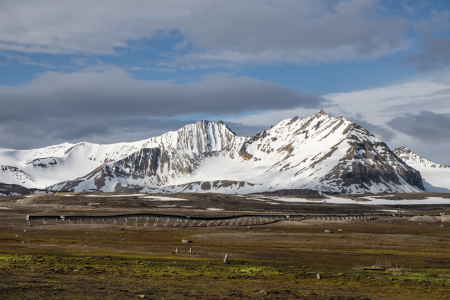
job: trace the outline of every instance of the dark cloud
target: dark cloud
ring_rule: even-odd
[[[450,66],[450,39],[441,38],[427,41],[422,48],[423,52],[418,54],[411,55],[406,57],[400,61],[401,64],[407,66],[411,66],[415,68],[420,71],[429,71],[444,68]]]
[[[320,97],[290,89],[274,83],[265,82],[247,77],[234,77],[224,74],[211,75],[204,77],[201,81],[182,85],[171,82],[165,82],[134,80],[120,69],[112,69],[104,72],[91,72],[66,74],[51,72],[43,74],[24,87],[12,87],[0,86],[0,96],[2,100],[2,108],[0,112],[0,119],[24,116],[30,117],[59,118],[76,118],[80,120],[88,118],[114,118],[127,116],[140,117],[170,117],[189,114],[205,114],[220,115],[272,109],[279,110],[298,107],[313,108],[320,107],[326,100]]]
[[[248,125],[240,123],[229,122],[225,122],[228,126],[236,135],[245,137],[250,135],[252,136],[266,129],[267,129],[268,126],[256,125]]]
[[[13,147],[17,148],[42,146],[57,142],[72,141],[83,139],[92,140],[102,140],[108,142],[129,140],[130,136],[137,139],[144,139],[169,130],[176,130],[187,123],[176,119],[180,116],[193,114],[208,116],[213,119],[222,115],[269,110],[281,110],[299,107],[318,108],[327,102],[323,98],[283,87],[283,86],[246,77],[235,77],[225,74],[217,74],[204,77],[201,81],[184,84],[165,82],[138,80],[132,79],[121,69],[111,68],[106,70],[67,74],[52,72],[44,73],[27,85],[14,87],[0,86],[1,107],[0,112],[0,147]],[[246,134],[250,128],[241,126],[242,132]]]
[[[388,142],[392,140],[395,136],[396,135],[393,131],[386,127],[381,125],[376,125],[359,118],[355,119],[353,119],[354,122],[359,125],[363,127],[369,131],[371,133],[384,142]]]
[[[422,111],[418,114],[408,114],[404,116],[395,118],[389,121],[388,125],[395,130],[401,132],[421,141],[429,143],[450,143],[450,116],[445,114],[438,114],[428,111]]]
[[[175,119],[145,118],[130,118],[126,119],[95,119],[82,122],[77,122],[73,119],[67,120],[59,119],[41,120],[43,119],[23,120],[17,120],[5,123],[0,125],[0,148],[4,147],[18,149],[27,149],[48,146],[65,142],[76,143],[82,141],[97,143],[131,142],[145,139],[162,134],[169,131],[177,130],[186,124],[194,122],[198,120],[186,121],[182,121]]]
[[[105,124],[86,124],[80,123],[82,124],[73,124],[70,128],[66,128],[53,135],[54,138],[61,140],[69,140],[84,139],[94,137],[103,136],[107,136],[112,134],[112,128],[108,128]]]

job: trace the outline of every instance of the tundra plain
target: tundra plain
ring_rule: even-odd
[[[440,213],[450,214],[450,204],[427,204],[427,198],[437,197],[450,200],[450,194],[406,194],[376,195],[381,199],[402,200],[424,200],[421,205],[366,205],[360,204],[374,195],[344,195],[335,197],[355,200],[350,204],[323,203],[324,196],[298,196],[309,201],[297,202],[292,195],[284,201],[267,195],[180,194],[149,195],[145,194],[111,194],[59,193],[22,196],[0,197],[0,296],[4,299],[282,299],[448,299],[450,283],[450,219]],[[263,224],[256,222],[237,225],[181,226],[155,224],[152,218],[146,227],[141,217],[136,225],[130,220],[126,227],[121,218],[115,225],[110,218],[106,221],[70,223],[47,219],[45,226],[41,220],[34,220],[29,227],[26,221],[26,215],[50,215],[54,216],[135,214],[137,213],[168,214],[194,217],[214,217],[250,214],[271,215],[332,215],[387,214],[391,216],[364,220],[341,220],[313,219],[295,220],[284,218]],[[228,256],[227,264],[223,262],[226,252]]]

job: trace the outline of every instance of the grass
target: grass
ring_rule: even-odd
[[[438,276],[446,273],[445,263],[450,261],[450,254],[421,241],[421,247],[411,248],[399,241],[389,249],[379,246],[378,242],[384,240],[380,229],[378,233],[372,227],[393,226],[383,223],[373,226],[366,223],[339,224],[343,229],[344,239],[337,239],[336,234],[324,235],[322,229],[333,225],[308,226],[304,227],[275,225],[256,228],[249,233],[243,228],[220,228],[156,229],[130,228],[122,232],[111,226],[91,228],[80,228],[76,226],[39,226],[23,231],[0,231],[0,279],[0,295],[6,299],[135,299],[142,296],[153,299],[376,299],[445,299],[450,278]],[[413,264],[413,272],[406,276],[394,276],[386,271],[353,270],[354,265],[371,265],[383,259],[389,259],[393,265]],[[357,235],[369,229],[377,238],[366,239]],[[416,234],[423,237],[433,232],[433,228],[424,228]],[[194,241],[193,245],[181,245],[180,240],[186,237]],[[223,263],[223,251],[231,253],[228,264]],[[196,252],[192,255],[187,252],[190,246]],[[321,280],[316,279],[317,272],[323,275]],[[177,246],[182,253],[173,253]],[[346,240],[353,244],[347,245],[341,241]],[[356,236],[348,232],[357,231]]]
[[[36,255],[2,253],[0,257],[0,276],[4,279],[0,284],[0,293],[3,297],[13,299],[41,299],[45,298],[86,299],[125,299],[139,297],[143,295],[148,298],[181,299],[236,299],[240,298],[259,299],[286,299],[290,298],[305,299],[332,299],[333,295],[339,295],[343,299],[380,299],[390,294],[395,299],[407,299],[414,295],[412,299],[444,299],[450,279],[434,277],[432,273],[414,272],[409,276],[394,276],[384,271],[358,271],[348,270],[344,273],[336,273],[341,267],[311,265],[307,266],[277,261],[255,260],[232,260],[227,265],[218,259],[204,259],[180,257],[175,255],[157,257],[153,256],[88,254]],[[315,279],[317,272],[322,274],[322,280]]]

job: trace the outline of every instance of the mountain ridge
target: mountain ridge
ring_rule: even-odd
[[[424,186],[427,191],[434,192],[450,192],[450,166],[443,164],[438,164],[424,158],[403,146],[397,148],[393,150],[396,155],[406,163],[421,173],[424,181]]]
[[[142,191],[180,191],[240,193],[271,191],[278,189],[305,189],[318,190],[329,193],[396,192],[420,192],[423,188],[420,173],[404,163],[382,142],[362,127],[341,117],[333,118],[321,110],[310,117],[304,118],[295,117],[286,119],[253,136],[245,137],[238,137],[222,123],[203,121],[187,125],[175,133],[182,137],[175,139],[172,133],[171,143],[163,143],[156,147],[144,147],[119,160],[106,163],[86,175],[54,185],[54,189],[90,190],[95,189],[110,191],[130,186]]]

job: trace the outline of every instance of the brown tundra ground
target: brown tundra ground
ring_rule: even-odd
[[[100,219],[94,224],[87,218],[83,224],[56,223],[55,219],[33,221],[31,226],[27,226],[26,215],[106,215],[140,213],[149,213],[215,217],[246,214],[279,215],[308,214],[350,214],[375,213],[421,215],[438,215],[442,212],[450,213],[450,194],[385,195],[386,199],[425,199],[427,195],[449,198],[449,205],[420,205],[395,207],[354,204],[338,205],[319,203],[320,198],[309,197],[309,203],[281,202],[276,205],[264,200],[266,196],[243,196],[210,194],[175,194],[162,196],[181,198],[185,201],[162,201],[137,195],[100,194],[104,197],[90,197],[86,194],[41,194],[30,197],[20,196],[0,197],[0,299],[283,299],[450,299],[450,223],[446,217],[379,217],[372,220],[336,220],[308,219],[297,221],[283,219],[266,224],[221,225],[173,227],[173,220],[165,227],[161,221],[156,227],[152,217],[146,227],[141,217],[135,227],[133,218],[129,220],[126,227],[120,218],[116,226],[110,218],[104,225]],[[343,197],[364,201],[363,195],[347,195]],[[229,254],[227,263],[223,262],[225,253]],[[181,243],[184,238],[193,243]],[[213,208],[224,210],[205,210]]]

